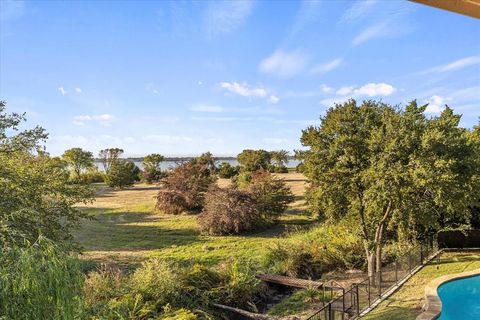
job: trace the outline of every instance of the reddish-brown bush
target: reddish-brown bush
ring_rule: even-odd
[[[178,214],[185,211],[192,211],[201,210],[203,206],[205,193],[211,185],[215,183],[216,178],[211,172],[207,165],[192,162],[188,162],[180,165],[176,168],[165,178],[161,181],[161,189],[157,196],[157,209],[169,214]]]
[[[201,230],[206,233],[214,235],[227,234],[234,234],[255,229],[262,225],[263,221],[254,198],[247,192],[238,190],[231,188],[220,188],[213,186],[207,192],[205,200],[205,205],[202,212],[198,218],[198,223]]]

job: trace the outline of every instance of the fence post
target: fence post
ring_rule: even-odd
[[[356,302],[357,316],[359,316],[360,312],[359,313],[360,309],[360,305],[359,292],[358,285],[356,285],[356,290],[355,288],[356,294],[356,298],[357,296]]]
[[[367,289],[368,295],[368,304],[370,308],[371,305],[371,288],[370,277],[368,280],[368,291]]]
[[[395,283],[398,284],[398,259],[399,258],[395,259]]]

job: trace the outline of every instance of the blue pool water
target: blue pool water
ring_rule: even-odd
[[[438,289],[438,293],[442,303],[442,311],[439,320],[467,320],[471,319],[480,320],[480,275],[470,277],[451,281],[441,285]]]

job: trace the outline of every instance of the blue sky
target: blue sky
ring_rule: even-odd
[[[379,99],[389,103],[402,105],[415,98],[421,103],[429,102],[428,114],[434,116],[447,104],[463,115],[462,125],[468,127],[477,124],[480,112],[480,21],[460,15],[406,1],[385,0],[371,1],[231,1],[227,2],[151,1],[1,1],[0,6],[0,98],[7,101],[7,111],[26,111],[31,125],[40,124],[51,134],[46,148],[55,156],[76,145],[94,152],[106,147],[122,147],[130,157],[156,152],[168,155],[194,155],[208,150],[217,155],[235,155],[244,148],[283,149],[292,150],[300,148],[301,129],[317,123],[328,107],[351,97],[358,99]]]

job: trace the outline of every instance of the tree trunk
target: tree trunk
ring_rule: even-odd
[[[376,259],[375,256],[375,252],[372,252],[366,248],[367,264],[368,272],[368,276],[372,278],[370,279],[374,279],[375,271],[375,263]]]

